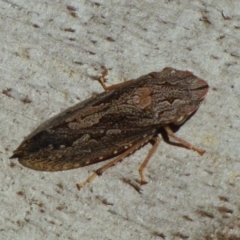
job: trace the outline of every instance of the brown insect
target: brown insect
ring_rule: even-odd
[[[17,158],[22,165],[40,171],[58,171],[78,168],[106,160],[115,157],[114,159],[102,167],[96,170],[87,180],[82,183],[76,185],[79,189],[109,168],[151,140],[154,144],[139,169],[142,184],[146,183],[143,172],[150,158],[155,151],[160,141],[158,135],[160,129],[164,128],[168,136],[184,146],[198,152],[201,156],[205,151],[195,147],[189,143],[175,136],[168,124],[180,125],[188,119],[198,108],[208,91],[208,86],[207,82],[195,76],[190,71],[181,71],[170,68],[165,68],[160,72],[153,72],[143,76],[135,80],[130,80],[123,83],[107,87],[104,85],[104,76],[100,79],[105,91],[78,104],[68,109],[39,126],[36,130],[27,137],[14,152],[12,158]]]

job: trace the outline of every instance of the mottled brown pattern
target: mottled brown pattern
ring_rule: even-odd
[[[192,113],[196,111],[207,93],[208,89],[207,82],[195,76],[190,71],[179,71],[172,68],[166,68],[159,72],[154,72],[141,77],[135,80],[131,80],[111,87],[104,92],[88,99],[68,109],[44,123],[40,126],[24,140],[16,150],[11,158],[18,158],[20,163],[25,166],[36,170],[45,171],[58,171],[76,168],[102,161],[120,154],[137,144],[144,139],[148,141],[157,135],[159,129],[168,126],[169,123],[179,124],[185,121]],[[181,143],[194,150],[203,153],[182,140],[176,139]],[[173,138],[172,134],[168,128],[167,133]]]

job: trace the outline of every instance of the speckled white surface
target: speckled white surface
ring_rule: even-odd
[[[240,239],[240,146],[240,20],[240,1],[236,0],[204,1],[145,1],[141,0],[129,1],[0,1],[0,8],[0,74],[1,139],[0,144],[1,161],[0,174],[1,190],[0,231],[1,239],[134,239]],[[147,145],[104,174],[90,185],[78,192],[74,184],[82,181],[101,164],[69,171],[52,173],[34,171],[23,167],[17,161],[8,159],[12,152],[29,133],[42,122],[66,108],[102,90],[100,84],[95,80],[101,73],[101,65],[109,70],[108,84],[120,83],[125,79],[133,79],[152,71],[159,71],[168,66],[183,70],[193,71],[195,75],[207,80],[211,88],[204,102],[195,116],[178,131],[177,135],[199,147],[206,149],[205,155],[201,157],[194,152],[162,143],[146,169],[149,184],[141,187],[141,194],[121,179],[125,178],[133,182],[139,179],[137,170],[151,146]]]

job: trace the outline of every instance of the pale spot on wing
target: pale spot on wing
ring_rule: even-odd
[[[106,135],[112,135],[115,134],[113,135],[117,134],[121,134],[121,129],[110,129],[106,131]]]
[[[73,166],[75,168],[79,167],[80,165],[80,163],[74,163]]]
[[[62,168],[63,170],[67,170],[73,168],[75,166],[72,164],[64,164]]]

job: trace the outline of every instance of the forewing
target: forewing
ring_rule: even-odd
[[[22,156],[19,157],[19,162],[25,166],[36,170],[45,171],[57,171],[71,169],[81,167],[99,162],[113,157],[125,151],[130,147],[134,145],[145,137],[145,138],[150,137],[156,134],[156,129],[149,129],[124,129],[120,130],[118,129],[100,130],[102,131],[91,129],[75,133],[78,137],[77,140],[68,145],[59,145],[59,132],[56,136],[56,132],[52,134],[44,133],[45,135],[42,139],[39,144],[47,144],[51,142],[48,147],[42,147],[33,151],[34,147],[37,148],[35,141],[32,138],[32,146],[28,150],[26,146],[22,151]]]

